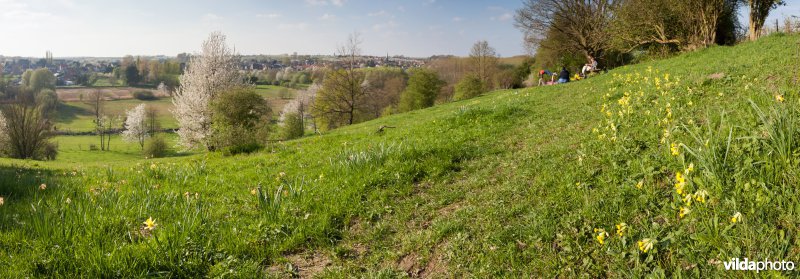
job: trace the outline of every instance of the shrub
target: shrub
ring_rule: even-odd
[[[213,125],[212,123],[213,134],[211,140],[212,149],[222,149],[226,147],[245,144],[256,144],[266,137],[269,131],[269,125],[271,117],[271,109],[266,101],[251,88],[239,88],[228,92],[224,92],[217,97],[211,104],[213,115]]]
[[[166,142],[163,137],[159,136],[152,137],[145,143],[143,152],[146,157],[151,158],[160,158],[166,156],[168,150],[168,146]]]
[[[41,155],[44,160],[48,160],[52,161],[57,159],[56,158],[58,154],[58,144],[53,142],[47,142],[43,147],[41,151]]]
[[[100,149],[96,146],[98,145],[92,144],[90,144],[89,146],[89,150],[92,151],[96,151]]]
[[[281,129],[283,139],[287,140],[302,137],[304,133],[304,125],[303,120],[298,113],[289,113],[284,116],[283,125]]]
[[[241,154],[248,154],[259,150],[263,147],[261,144],[250,142],[252,143],[247,143],[230,146],[222,148],[221,151],[224,156],[231,156]]]
[[[480,78],[474,75],[467,75],[457,84],[455,89],[454,100],[461,100],[468,99],[476,97],[480,95],[486,91],[484,83],[480,79]]]
[[[137,91],[133,93],[133,97],[136,99],[146,101],[152,100],[156,100],[159,98],[157,97],[156,97],[152,91],[149,91],[143,90],[141,91]]]

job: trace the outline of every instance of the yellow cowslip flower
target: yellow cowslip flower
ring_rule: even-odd
[[[731,218],[731,223],[737,223],[742,221],[742,214],[740,212],[736,212]]]
[[[42,183],[39,187],[39,190],[45,190],[47,187],[47,185],[43,183],[43,185]]]
[[[693,163],[690,163],[688,167],[686,168],[684,172],[688,175],[689,174],[694,171],[694,167]]]
[[[687,207],[692,205],[691,204],[693,199],[693,195],[691,194],[687,194],[683,199],[683,200]]]
[[[618,236],[621,237],[623,237],[625,233],[628,229],[628,226],[625,222],[616,225],[617,232],[616,230]]]
[[[706,201],[708,196],[708,192],[705,190],[698,190],[694,195],[695,200],[699,202],[704,204]]]
[[[674,186],[676,191],[679,195],[683,195],[684,188],[686,183],[685,178],[681,172],[677,172],[676,175],[676,183]]]
[[[253,188],[253,190],[252,188],[250,192],[251,194],[252,195],[257,195],[258,191],[257,188]]]
[[[678,144],[672,143],[670,145],[671,154],[674,156],[676,156],[680,155],[680,152]]]
[[[687,207],[681,207],[679,213],[679,217],[682,218],[691,213],[691,209],[690,209]]]
[[[595,228],[594,231],[596,234],[595,238],[599,244],[604,245],[605,239],[608,235],[608,234],[604,229],[600,228]]]
[[[782,95],[779,94],[775,96],[776,101],[781,102],[781,103],[784,102],[785,99],[784,98]]]
[[[150,166],[151,171],[152,170],[155,170],[157,167],[158,166],[154,163],[153,162]]]
[[[146,226],[144,228],[148,230],[153,230],[157,225],[153,219],[151,218],[153,217],[149,217],[145,222],[142,223]]]
[[[0,206],[4,205],[4,199],[1,195],[0,198]]]
[[[648,253],[653,247],[656,242],[654,239],[649,238],[645,238],[637,242],[638,248],[638,249],[644,253]]]
[[[643,188],[643,184],[644,182],[645,181],[641,180],[636,184],[636,188],[641,189]]]

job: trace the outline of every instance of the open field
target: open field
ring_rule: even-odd
[[[107,100],[133,99],[133,93],[139,91],[149,91],[158,97],[168,97],[154,89],[131,87],[61,87],[56,90],[59,100],[69,102],[75,102],[87,100],[92,92],[97,91],[101,91]]]
[[[722,262],[734,258],[800,260],[800,171],[800,132],[800,117],[797,68],[798,36],[772,36],[734,47],[714,47],[665,60],[623,67],[582,81],[562,85],[492,92],[480,97],[391,116],[271,146],[256,154],[228,157],[215,153],[151,160],[129,160],[104,166],[91,163],[37,162],[0,159],[0,195],[5,198],[0,213],[0,277],[308,277],[335,278],[366,277],[394,278],[413,277],[541,278],[746,277],[758,275],[725,273]],[[772,272],[762,276],[791,277],[797,273]],[[382,125],[397,127],[376,133]]]
[[[77,132],[86,132],[94,130],[94,117],[92,109],[88,103],[79,101],[66,101],[59,106],[56,116],[56,126],[58,130]],[[104,111],[108,115],[123,117],[126,111],[142,103],[157,110],[161,126],[165,129],[172,129],[177,128],[177,122],[173,117],[171,111],[173,107],[171,98],[163,97],[157,100],[149,101],[145,101],[129,98],[112,99],[105,102],[104,107]],[[282,87],[267,85],[258,85],[257,92],[267,99],[273,111],[274,118],[276,118],[285,104],[289,102],[294,96],[295,90]],[[82,91],[66,89],[72,96]],[[118,93],[123,94],[127,94],[125,90],[132,90],[137,88],[121,89]],[[58,89],[60,96],[65,89]],[[288,94],[281,93],[284,88]]]

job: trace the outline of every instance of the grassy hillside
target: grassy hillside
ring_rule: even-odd
[[[584,81],[555,86],[491,92],[481,97],[388,117],[272,146],[259,154],[231,157],[209,154],[157,160],[141,160],[107,166],[4,160],[0,161],[0,196],[5,197],[0,213],[0,273],[4,277],[48,276],[121,277],[152,276],[177,277],[223,276],[232,277],[290,276],[351,277],[562,277],[725,276],[722,262],[732,258],[798,260],[800,205],[797,188],[800,115],[797,79],[798,37],[774,36],[735,47],[715,47],[662,61],[624,67]],[[379,134],[375,131],[382,125],[397,127]],[[154,228],[142,224],[149,218],[155,219]]]

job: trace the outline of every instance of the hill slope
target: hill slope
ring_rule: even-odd
[[[735,47],[716,47],[666,60],[625,67],[579,82],[556,86],[493,92],[478,98],[392,116],[277,145],[260,154],[224,158],[215,153],[187,158],[137,162],[104,168],[75,166],[71,168],[5,160],[0,179],[0,248],[0,271],[4,277],[81,275],[91,277],[169,276],[174,277],[223,276],[242,277],[308,275],[336,278],[344,276],[539,277],[639,277],[649,274],[697,276],[724,272],[721,262],[734,258],[797,260],[800,203],[797,199],[798,163],[798,97],[795,67],[798,37],[773,36]],[[396,126],[380,134],[375,132],[380,125]],[[151,216],[156,227],[142,224]]]

